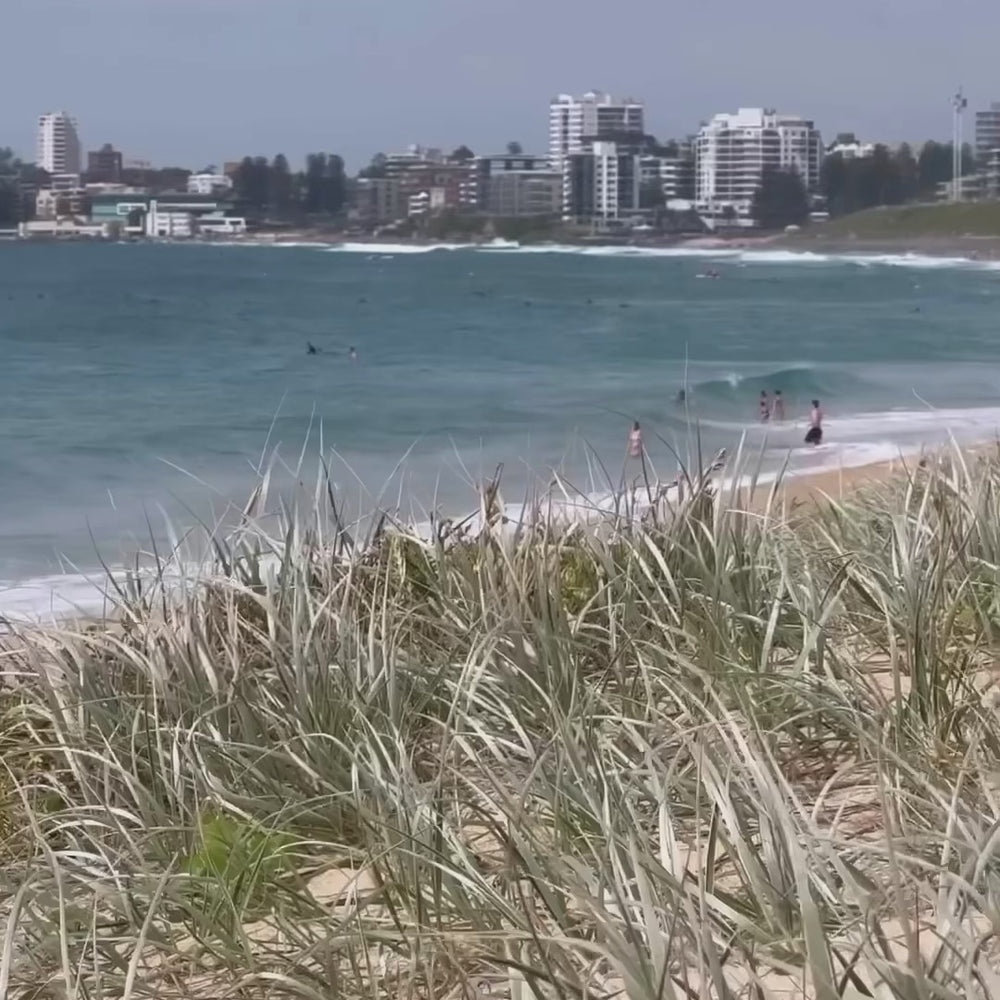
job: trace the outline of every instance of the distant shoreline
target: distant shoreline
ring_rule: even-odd
[[[541,240],[508,241],[524,246],[608,247],[730,252],[775,249],[804,254],[892,254],[993,261],[1000,260],[1000,236],[910,235],[853,238],[841,234],[826,236],[820,226],[793,234],[672,236],[624,239],[570,236]],[[491,239],[432,239],[402,236],[371,236],[295,229],[228,237],[181,240],[145,238],[117,241],[141,244],[177,243],[207,245],[265,245],[296,244],[334,247],[343,244],[370,245],[375,253],[381,247],[480,247],[494,245],[499,241]],[[81,242],[111,242],[94,236],[66,235],[4,239],[3,243],[18,244]]]

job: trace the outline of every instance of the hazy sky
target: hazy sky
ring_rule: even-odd
[[[295,165],[310,149],[338,152],[356,169],[376,151],[393,151],[414,142],[451,148],[464,141],[478,152],[501,151],[507,141],[518,140],[530,151],[545,147],[548,101],[555,93],[602,89],[645,99],[648,130],[662,137],[684,134],[715,112],[763,104],[813,117],[826,136],[849,129],[868,139],[950,138],[949,96],[963,83],[973,109],[1000,97],[995,39],[1000,35],[1000,4],[993,0],[850,0],[822,4],[803,0],[466,0],[0,0],[0,142],[33,159],[35,119],[40,112],[65,108],[77,116],[85,150],[110,140],[129,157],[195,168],[250,154],[285,153]]]

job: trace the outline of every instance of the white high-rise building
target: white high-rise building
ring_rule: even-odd
[[[753,225],[752,208],[753,198],[766,168],[796,169],[808,190],[818,187],[823,153],[822,137],[813,122],[796,116],[758,108],[742,108],[735,114],[720,113],[703,125],[696,139],[696,204],[698,209],[714,217],[728,215],[736,224]]]
[[[630,98],[617,99],[605,93],[591,91],[578,98],[570,95],[562,94],[551,100],[549,119],[549,159],[553,169],[562,171],[567,156],[586,151],[594,141],[621,141],[624,135],[635,135],[638,139],[644,133],[644,105],[641,101]]]
[[[63,111],[40,115],[37,134],[36,165],[51,174],[69,175],[81,173],[81,149],[76,120]]]

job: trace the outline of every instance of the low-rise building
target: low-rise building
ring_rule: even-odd
[[[984,160],[985,196],[992,199],[1000,198],[1000,147],[984,152]]]
[[[402,196],[399,179],[395,177],[381,177],[379,178],[359,178],[356,183],[354,194],[354,209],[359,222],[370,225],[382,225],[397,221],[406,217],[408,213],[407,203]]]
[[[205,172],[198,172],[190,175],[187,179],[187,189],[188,193],[203,195],[211,195],[222,194],[233,190],[234,182],[230,175]]]
[[[125,193],[94,195],[91,201],[91,218],[94,223],[115,223],[124,227],[126,232],[156,238],[190,238],[201,235],[241,235],[247,231],[246,219],[231,215],[232,203],[224,197],[193,194],[163,194],[155,196]]]
[[[827,156],[838,155],[845,160],[865,158],[873,156],[877,144],[870,142],[860,142],[853,133],[845,133],[838,136],[835,142],[828,146],[825,151]]]
[[[31,220],[20,223],[16,233],[22,239],[41,238],[58,238],[62,237],[77,238],[83,237],[92,238],[110,238],[117,235],[113,227],[106,224],[82,222],[72,218],[44,220]]]
[[[552,169],[546,157],[523,154],[503,154],[481,157],[476,161],[479,208],[494,216],[524,216],[559,215],[561,211],[562,193],[562,175],[560,171]]]
[[[412,196],[438,188],[446,189],[445,207],[465,210],[476,209],[479,199],[478,178],[475,160],[456,162],[445,161],[440,150],[411,147],[404,153],[387,154],[385,165],[385,177],[397,181],[399,188],[399,195],[404,205]]]
[[[44,220],[81,216],[89,214],[89,197],[86,191],[80,187],[70,188],[50,188],[38,189],[35,198],[35,214],[37,219]]]
[[[665,201],[677,199],[694,199],[694,159],[689,156],[664,156],[648,154],[640,157],[640,175],[642,186],[656,184],[661,190]]]
[[[641,180],[640,157],[632,153],[622,153],[615,142],[593,142],[589,151],[571,154],[564,160],[562,201],[564,221],[575,221],[607,227],[617,224],[623,216],[637,212],[640,206],[640,184]]]
[[[506,217],[533,216],[559,216],[562,205],[563,177],[558,171],[520,172],[511,171],[498,174],[490,178],[485,207],[486,211],[495,216]]]
[[[959,192],[962,201],[976,201],[990,196],[990,174],[988,169],[983,172],[961,176]],[[935,194],[938,201],[955,201],[955,181],[949,180],[938,183]]]

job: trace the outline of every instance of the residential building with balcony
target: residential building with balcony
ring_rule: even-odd
[[[559,216],[562,208],[562,173],[550,168],[547,157],[511,153],[477,158],[479,208],[495,216]]]
[[[408,213],[407,201],[402,197],[400,181],[395,177],[381,177],[377,178],[359,178],[356,182],[354,192],[354,211],[359,222],[369,225],[385,225],[405,218]]]
[[[562,172],[563,184],[562,208],[564,221],[587,223],[603,228],[611,228],[618,224],[622,216],[639,210],[641,176],[640,157],[630,152],[621,152],[614,142],[593,142],[588,151],[569,154]]]
[[[617,98],[599,91],[590,91],[578,98],[564,93],[552,99],[549,111],[549,158],[552,169],[561,171],[568,156],[588,151],[589,144],[597,140],[623,142],[627,136],[633,135],[640,141],[644,133],[644,103],[631,97]]]
[[[79,138],[77,121],[65,111],[43,114],[38,121],[36,143],[36,165],[50,174],[81,174],[81,146]]]
[[[824,151],[820,134],[813,122],[795,115],[781,114],[769,109],[743,108],[734,114],[720,113],[703,125],[695,141],[696,165],[696,206],[702,214],[712,219],[727,217],[736,225],[753,226],[752,207],[754,195],[766,169],[796,170],[808,190],[817,189]]]
[[[1000,148],[1000,102],[992,102],[989,108],[975,113],[975,152],[977,163],[980,167],[986,166],[993,151]]]

